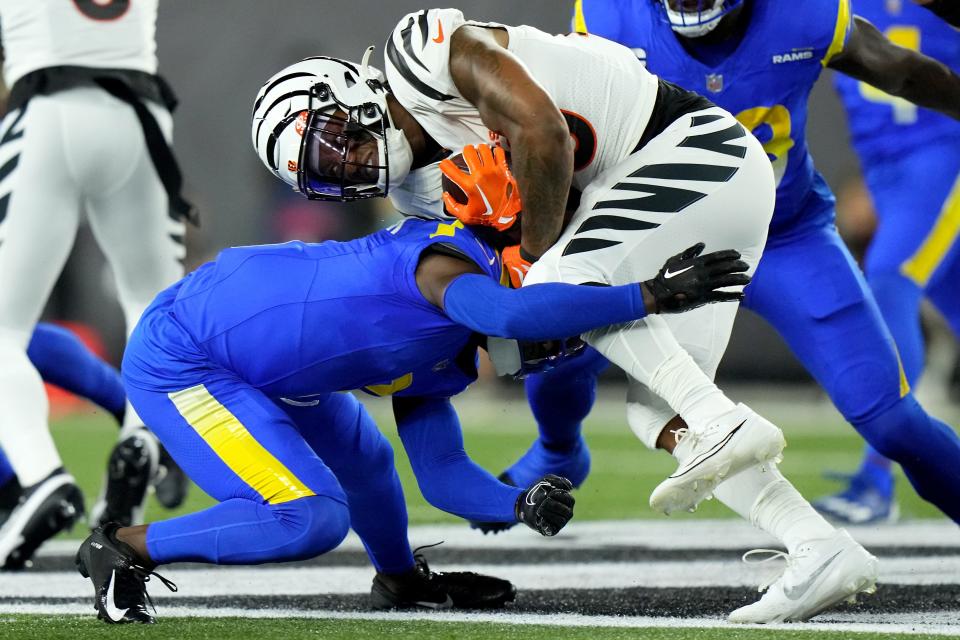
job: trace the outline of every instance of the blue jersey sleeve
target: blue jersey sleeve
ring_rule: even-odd
[[[457,278],[448,286],[444,296],[444,310],[451,319],[483,335],[526,340],[545,340],[566,338],[609,325],[632,321],[646,316],[641,287],[636,284],[612,287],[598,287],[557,283],[548,283],[533,285],[516,290],[504,287],[488,277],[477,274],[465,274]]]
[[[618,42],[621,35],[621,20],[618,0],[575,0],[572,24],[572,32],[595,35]]]
[[[465,452],[461,428],[456,412],[449,399],[408,399],[394,398],[394,410],[398,432],[422,494],[429,503],[439,509],[470,520],[489,522],[516,522],[515,505],[523,490],[502,483],[471,460]]]

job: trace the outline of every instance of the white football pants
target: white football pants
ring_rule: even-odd
[[[621,285],[653,278],[667,259],[700,242],[706,243],[705,252],[736,248],[753,273],[761,257],[775,201],[775,185],[771,165],[759,142],[723,109],[713,108],[682,116],[640,150],[600,175],[584,192],[579,209],[555,245],[531,268],[524,284],[553,281]],[[703,428],[708,415],[699,410],[704,397],[720,394],[711,380],[727,345],[738,304],[720,303],[675,315],[652,315],[633,323],[605,328],[584,336],[589,343],[630,375],[628,415],[632,430],[652,449],[663,426],[677,413],[687,421],[691,429]]]
[[[34,484],[62,465],[47,425],[48,405],[41,378],[26,356],[26,346],[70,251],[84,211],[92,231],[114,274],[128,333],[156,294],[182,276],[184,225],[168,215],[168,199],[149,155],[141,127],[132,108],[98,88],[84,87],[32,98],[25,108],[8,114],[0,124],[0,441],[23,487]],[[147,103],[169,142],[172,136],[172,117],[163,107]],[[128,423],[138,420],[128,406]]]

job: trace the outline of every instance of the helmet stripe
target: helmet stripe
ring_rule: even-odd
[[[268,138],[265,153],[270,166],[274,171],[278,171],[278,165],[274,158],[274,151],[277,140],[289,124],[299,116],[300,111],[294,111],[283,118],[274,128]]]
[[[273,81],[265,88],[260,96],[256,101],[253,109],[255,114],[264,99],[270,92],[274,88],[281,83],[299,77],[316,76],[316,74],[308,72],[299,72],[285,75]]]
[[[299,90],[286,93],[277,98],[266,110],[259,120],[255,137],[255,140],[259,140],[260,129],[272,109],[282,102],[290,98],[298,96],[309,96],[311,92],[304,90]]]

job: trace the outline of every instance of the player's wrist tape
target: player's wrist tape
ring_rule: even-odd
[[[531,254],[524,249],[522,244],[519,249],[519,254],[521,258],[532,264],[539,260],[540,256],[535,256]]]

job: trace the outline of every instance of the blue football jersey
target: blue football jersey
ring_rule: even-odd
[[[576,0],[573,29],[614,40],[633,49],[653,73],[688,90],[698,92],[730,112],[760,140],[772,162],[777,182],[777,200],[770,233],[777,234],[804,222],[827,220],[833,215],[834,199],[822,176],[814,169],[805,138],[808,96],[826,63],[844,47],[851,28],[850,0],[757,0],[751,3],[750,23],[740,43],[716,64],[703,62],[687,51],[662,16],[660,4],[652,0]]]
[[[148,348],[126,356],[137,360],[124,368],[129,380],[138,385],[136,370],[167,379],[162,363],[173,357],[182,371],[184,364],[222,369],[274,398],[296,399],[329,392],[362,389],[375,395],[449,396],[460,392],[476,378],[477,344],[475,335],[424,299],[415,283],[415,271],[423,250],[438,243],[472,260],[490,277],[501,280],[502,270],[499,255],[459,223],[408,219],[392,227],[352,242],[298,243],[230,248],[160,295],[138,327],[147,341],[165,354],[153,361]]]
[[[852,141],[863,163],[898,156],[905,152],[921,149],[931,141],[944,138],[960,138],[960,123],[942,114],[918,107],[903,99],[891,96],[867,84],[837,73],[835,83],[847,112]],[[892,41],[900,46],[919,51],[944,63],[960,73],[960,34],[931,12],[916,5],[910,0],[855,0],[853,7],[856,14],[870,21]]]

